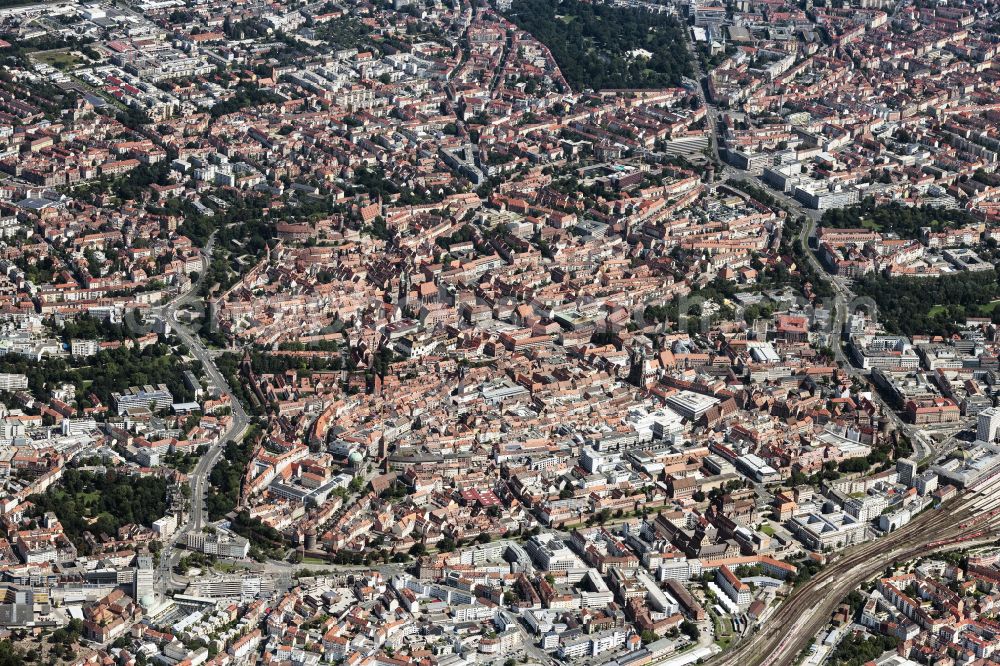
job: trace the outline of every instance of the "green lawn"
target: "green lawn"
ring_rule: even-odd
[[[72,69],[81,63],[80,58],[69,51],[60,49],[34,53],[33,57],[37,60],[59,69]]]
[[[731,620],[727,617],[719,617],[713,612],[709,612],[713,623],[715,638],[715,642],[723,649],[728,648],[732,641],[733,637],[733,629]]]
[[[1000,305],[1000,300],[995,300],[990,302],[979,307],[979,312],[984,316],[988,316],[992,314]]]
[[[968,315],[973,316],[977,315],[987,317],[991,316],[994,311],[1000,306],[1000,300],[995,300],[982,305],[979,305],[977,309],[969,312]],[[928,312],[928,317],[932,317],[938,314],[946,312],[947,307],[943,305],[934,305]]]
[[[235,571],[247,571],[248,569],[245,564],[222,561],[217,561],[212,564],[213,568],[224,573],[232,573]]]
[[[81,508],[89,509],[99,502],[100,498],[100,493],[96,491],[88,492],[82,492],[74,498],[70,496],[67,492],[61,489],[56,489],[51,492],[54,499],[60,503],[72,501],[76,501]]]

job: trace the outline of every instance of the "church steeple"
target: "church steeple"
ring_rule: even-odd
[[[635,344],[629,349],[630,366],[628,378],[628,382],[640,388],[644,388],[648,385],[649,377],[647,367],[647,360],[645,347],[640,344]]]
[[[410,274],[408,269],[404,269],[400,276],[398,297],[397,302],[402,305],[406,304],[408,295],[410,290],[411,282]]]

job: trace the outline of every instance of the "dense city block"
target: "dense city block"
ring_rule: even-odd
[[[1000,4],[990,0],[67,0],[2,0],[0,12],[0,665],[109,666],[519,666],[987,666],[1000,656]]]

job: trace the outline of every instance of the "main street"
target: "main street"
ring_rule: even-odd
[[[872,301],[858,299],[845,279],[830,274],[812,250],[811,238],[820,215],[819,211],[804,208],[801,203],[781,192],[771,190],[760,180],[747,172],[727,167],[722,170],[723,177],[764,189],[793,215],[804,220],[798,235],[798,239],[810,264],[817,273],[826,277],[834,292],[831,308],[830,342],[835,361],[851,378],[870,386],[870,381],[864,370],[855,366],[845,350],[844,329],[852,310],[864,309],[874,316]],[[938,445],[924,432],[914,426],[903,421],[893,406],[885,402],[875,387],[871,385],[870,390],[873,400],[880,404],[882,411],[890,420],[894,428],[906,435],[914,448],[914,458],[918,461],[930,460],[942,454],[946,449],[948,440]]]
[[[193,334],[177,317],[178,310],[195,301],[208,271],[204,269],[191,287],[164,305],[152,308],[147,313],[148,317],[168,324],[195,358],[200,361],[213,388],[231,397],[231,420],[217,442],[202,455],[189,477],[190,494],[188,511],[183,521],[170,539],[164,542],[157,573],[157,590],[162,594],[175,586],[172,577],[172,568],[181,557],[176,545],[186,534],[200,530],[206,525],[205,499],[208,489],[208,477],[229,441],[237,441],[244,435],[249,424],[249,417],[242,405],[235,397],[228,382],[217,366],[213,357],[197,335]],[[214,233],[205,247],[205,269],[210,261],[215,240]]]
[[[874,303],[859,300],[844,280],[828,273],[811,248],[810,239],[813,235],[814,223],[812,218],[807,217],[799,235],[799,240],[810,262],[815,270],[826,276],[834,291],[833,316],[831,330],[831,341],[836,361],[849,376],[866,384],[870,384],[868,377],[862,369],[855,366],[844,350],[844,329],[852,309],[867,308],[870,316],[877,316],[876,312],[872,311]],[[921,429],[903,421],[894,407],[885,402],[875,387],[871,386],[871,394],[874,400],[880,404],[882,411],[890,420],[896,430],[902,432],[910,441],[914,448],[914,458],[919,461],[935,458],[943,452],[943,447],[934,443]]]

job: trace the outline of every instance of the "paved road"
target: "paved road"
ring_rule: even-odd
[[[709,101],[705,92],[708,84],[707,76],[697,55],[695,45],[689,38],[687,42],[691,60],[696,70],[697,92],[700,101],[706,110],[706,125],[711,132],[710,146],[713,160],[717,165],[722,163],[720,156],[718,130],[718,107]]]
[[[748,172],[736,169],[728,165],[723,165],[720,177],[744,182],[764,189],[788,209],[793,216],[806,218],[799,237],[808,258],[815,270],[827,276],[834,290],[832,333],[831,340],[836,362],[852,377],[869,385],[869,378],[863,370],[854,366],[844,349],[843,330],[851,309],[857,307],[859,302],[848,281],[830,274],[811,249],[809,241],[813,234],[816,223],[821,218],[821,212],[803,207],[800,202],[782,192],[769,188],[758,178]],[[873,386],[871,392],[895,428],[906,435],[914,447],[913,457],[918,461],[931,460],[947,452],[954,444],[954,438],[947,438],[938,444],[924,432],[911,424],[904,422],[894,408],[886,403]],[[698,94],[706,106],[709,126],[712,132],[713,157],[719,161],[718,108],[708,101],[704,92],[707,81],[699,63],[695,58],[699,78]]]
[[[227,443],[242,438],[249,424],[249,417],[240,402],[233,397],[231,422],[216,444],[212,445],[200,459],[189,477],[191,492],[188,514],[171,539],[165,543],[160,555],[157,588],[161,593],[178,585],[172,580],[172,568],[180,558],[176,545],[189,532],[201,530],[206,525],[205,497],[208,490],[208,476],[224,450]],[[198,279],[190,288],[165,305],[150,309],[147,316],[160,321],[166,321],[191,352],[202,364],[212,386],[222,392],[233,396],[232,389],[216,365],[213,357],[205,347],[198,336],[191,333],[177,317],[178,309],[195,301],[207,271],[202,270]],[[213,234],[205,248],[206,263],[210,260],[215,240]]]
[[[814,269],[826,275],[834,290],[834,314],[831,340],[836,360],[850,376],[869,385],[869,377],[862,369],[855,366],[844,350],[844,327],[851,309],[858,306],[859,301],[845,280],[829,274],[810,248],[809,239],[813,234],[814,222],[813,218],[808,218],[800,233],[800,240]],[[895,429],[904,433],[914,446],[914,458],[919,461],[936,457],[943,452],[944,446],[937,444],[920,429],[911,424],[904,422],[895,409],[884,401],[873,385],[870,389],[874,399],[881,405],[883,413],[890,419]]]
[[[799,202],[783,193],[767,188],[763,182],[747,172],[724,166],[723,175],[764,189],[790,210],[793,215],[806,218],[798,235],[808,259],[816,271],[826,276],[834,291],[833,301],[830,305],[832,313],[831,332],[831,343],[835,360],[848,375],[869,386],[870,378],[864,370],[855,366],[845,350],[844,329],[850,311],[864,306],[845,279],[830,274],[811,249],[810,240],[814,233],[816,222],[821,214],[817,211],[804,208]],[[950,438],[938,444],[922,430],[904,421],[894,407],[885,402],[875,387],[871,386],[870,391],[875,401],[880,404],[883,412],[890,420],[894,428],[907,436],[914,448],[913,456],[917,461],[932,460],[948,450],[953,442]]]

